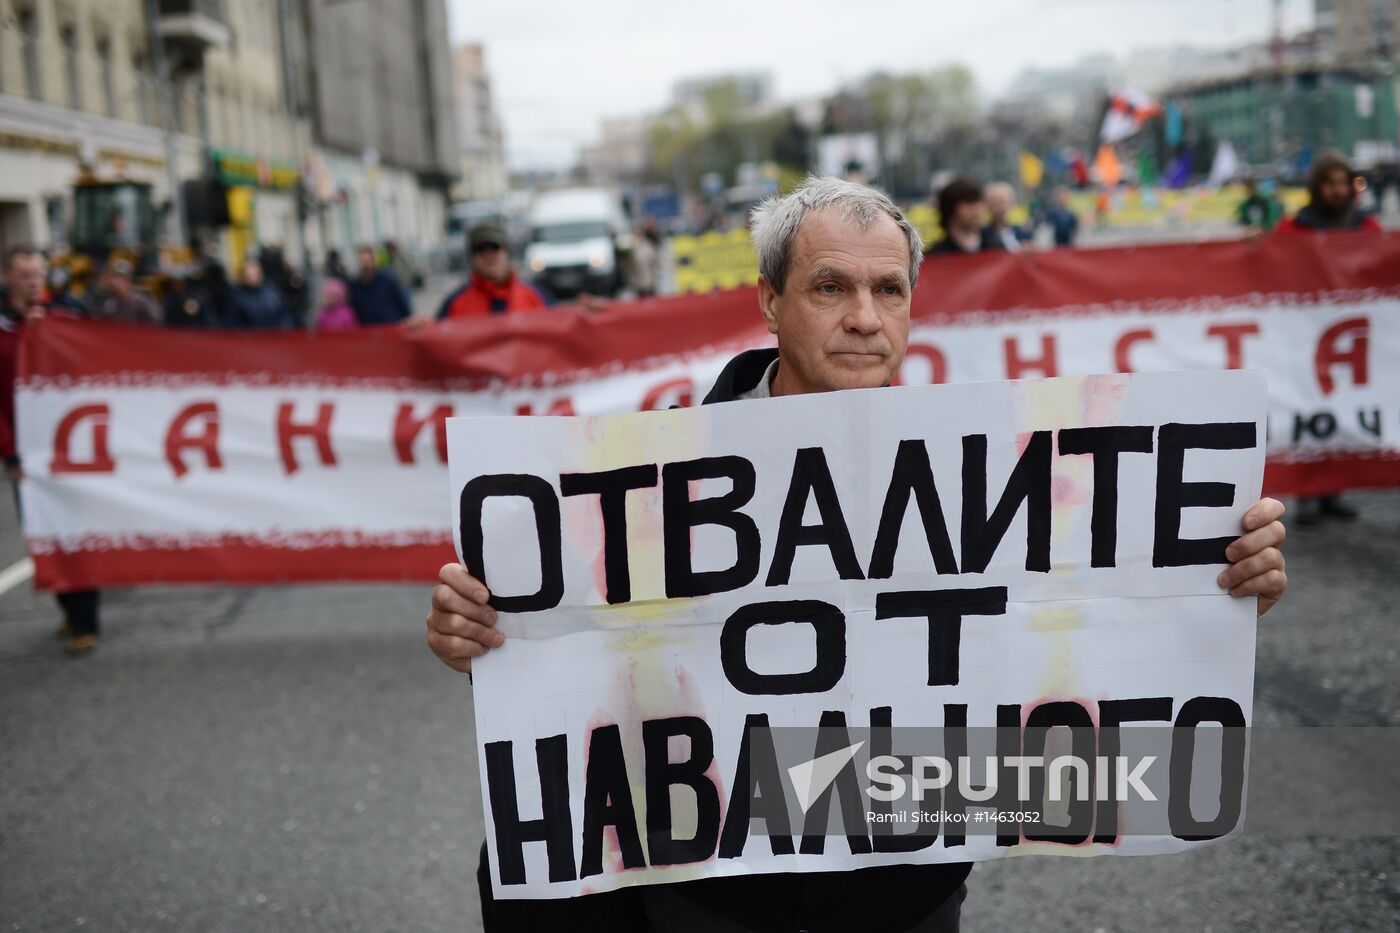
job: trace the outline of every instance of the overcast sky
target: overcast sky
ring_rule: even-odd
[[[878,68],[902,72],[961,62],[972,69],[984,94],[996,94],[1024,67],[1069,65],[1087,53],[1183,43],[1222,47],[1265,38],[1271,29],[1271,0],[802,0],[504,0],[448,0],[453,42],[483,41],[513,168],[562,167],[571,164],[579,146],[595,138],[600,117],[643,114],[664,107],[676,78],[758,68],[772,73],[780,99],[816,96]],[[1284,0],[1286,31],[1311,27],[1313,0]]]

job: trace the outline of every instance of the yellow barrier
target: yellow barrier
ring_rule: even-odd
[[[713,231],[697,236],[680,236],[672,238],[671,245],[675,266],[676,290],[682,293],[706,292],[711,290],[732,288],[756,282],[758,277],[757,257],[747,229],[740,228],[724,232]]]
[[[1217,190],[1191,189],[1180,191],[1156,191],[1146,196],[1141,188],[1121,189],[1109,196],[1109,209],[1104,219],[1106,226],[1126,228],[1149,228],[1176,225],[1235,224],[1237,207],[1244,198],[1242,186],[1228,186]],[[691,293],[730,288],[758,281],[757,260],[747,229],[741,228],[723,232],[710,232],[697,236],[679,236],[672,239],[677,292]],[[907,217],[929,246],[943,237],[935,208],[930,203],[916,203],[905,210]],[[1086,225],[1094,223],[1097,212],[1098,192],[1087,191],[1070,193],[1070,206]],[[1308,202],[1308,192],[1303,189],[1291,188],[1277,192],[1288,216]],[[1013,224],[1026,225],[1031,221],[1027,205],[1018,203],[1009,216]]]
[[[1109,195],[1109,208],[1104,218],[1105,226],[1125,228],[1147,228],[1170,225],[1215,224],[1233,224],[1237,222],[1237,210],[1245,195],[1243,186],[1232,185],[1217,189],[1196,189],[1157,191],[1149,195],[1136,188],[1122,189]],[[1070,207],[1084,220],[1092,220],[1097,216],[1098,192],[1084,191],[1070,194]],[[1276,193],[1283,204],[1285,216],[1293,214],[1309,201],[1307,190],[1299,188],[1285,188]]]

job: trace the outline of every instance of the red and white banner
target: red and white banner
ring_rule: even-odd
[[[429,580],[453,554],[447,514],[444,418],[454,414],[599,414],[697,403],[734,352],[770,343],[751,287],[721,293],[618,303],[596,313],[574,308],[411,329],[378,329],[331,335],[184,332],[48,319],[25,333],[17,398],[25,528],[39,586],[60,589],[160,582],[260,583],[329,580]],[[1267,492],[1303,494],[1400,483],[1400,236],[1339,236],[1129,249],[937,258],[925,263],[916,293],[904,383],[959,382],[1114,372],[1247,368],[1267,374],[1270,400]]]

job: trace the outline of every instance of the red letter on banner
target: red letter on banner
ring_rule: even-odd
[[[546,415],[571,416],[576,414],[570,398],[566,397],[557,399],[551,403],[548,409],[540,414]],[[533,409],[533,405],[529,403],[517,405],[515,413],[518,416],[529,416],[537,414]]]
[[[1369,345],[1369,319],[1363,317],[1340,321],[1328,328],[1320,337],[1315,353],[1315,372],[1324,396],[1334,392],[1335,386],[1331,371],[1334,365],[1345,364],[1351,368],[1353,386],[1363,386],[1369,383],[1368,353]],[[1344,335],[1351,336],[1350,346],[1344,350],[1337,347],[1338,340]]]
[[[1029,372],[1037,371],[1046,378],[1057,376],[1056,343],[1054,335],[1047,333],[1041,335],[1041,355],[1037,358],[1025,358],[1021,356],[1014,336],[1005,338],[1004,343],[1006,379],[1017,379]]]
[[[674,405],[678,405],[682,407],[691,407],[693,403],[693,382],[688,378],[679,378],[664,382],[651,388],[645,395],[639,410],[645,411],[656,410],[663,407],[668,409]],[[674,400],[664,406],[661,404],[668,394],[674,394]]]
[[[398,459],[401,464],[411,465],[415,463],[413,445],[423,427],[430,423],[434,424],[437,452],[440,463],[447,464],[446,418],[452,417],[454,410],[451,405],[439,405],[421,419],[415,416],[413,404],[404,402],[399,407],[394,426],[394,443]]]
[[[92,404],[75,408],[63,416],[56,429],[53,456],[50,466],[51,474],[80,473],[109,473],[115,471],[115,464],[109,453],[108,436],[110,410],[107,404]],[[90,460],[76,461],[71,454],[71,443],[74,432],[82,422],[91,420],[92,453]]]
[[[1208,336],[1223,338],[1226,344],[1226,368],[1233,370],[1243,368],[1243,337],[1248,336],[1257,336],[1259,332],[1258,324],[1247,324],[1215,325],[1207,329]]]
[[[906,351],[905,362],[906,366],[910,357],[918,357],[927,361],[930,368],[930,375],[927,384],[934,385],[947,383],[947,368],[946,359],[942,351],[935,346],[916,344],[910,344]],[[894,386],[908,384],[903,377],[904,369],[902,365],[900,371],[893,382]]]
[[[1120,338],[1115,347],[1115,364],[1119,373],[1134,373],[1129,356],[1132,345],[1139,342],[1151,340],[1155,338],[1154,332],[1150,329],[1141,329],[1126,332]]]
[[[222,469],[222,463],[218,447],[219,427],[218,406],[212,402],[193,403],[183,409],[172,422],[167,432],[165,444],[166,457],[177,479],[189,472],[183,461],[182,452],[187,449],[202,451],[209,469]],[[188,425],[196,418],[204,419],[199,433],[187,433]]]
[[[293,403],[285,402],[279,406],[277,421],[277,432],[280,452],[285,471],[289,475],[297,471],[298,465],[293,448],[293,440],[298,437],[312,437],[315,441],[322,465],[334,466],[337,462],[330,441],[330,428],[335,404],[329,402],[321,402],[316,420],[310,423],[296,423],[292,421]]]

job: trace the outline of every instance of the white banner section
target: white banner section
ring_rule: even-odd
[[[862,390],[599,417],[455,418],[447,422],[454,541],[466,567],[488,584],[507,642],[475,665],[476,725],[493,884],[500,898],[550,898],[721,875],[853,869],[883,864],[962,862],[1026,853],[1144,854],[1180,851],[1235,832],[1243,821],[1242,791],[1222,765],[1217,790],[1179,787],[1176,754],[1137,773],[1159,795],[1180,794],[1160,828],[1106,797],[1103,767],[1077,781],[1101,786],[1089,810],[1023,804],[1036,819],[987,833],[946,827],[919,845],[891,845],[875,827],[839,822],[854,812],[877,822],[885,776],[863,736],[901,727],[1093,726],[1137,719],[1179,727],[1244,726],[1251,718],[1255,628],[1254,599],[1231,599],[1215,582],[1245,510],[1258,499],[1264,463],[1266,391],[1259,373],[1236,371],[1056,378],[1050,380]],[[930,781],[949,820],[996,808],[955,781]],[[1040,824],[1085,819],[1080,839],[1038,840]],[[792,731],[811,735],[805,762],[781,762]],[[833,750],[817,726],[854,736]]]

